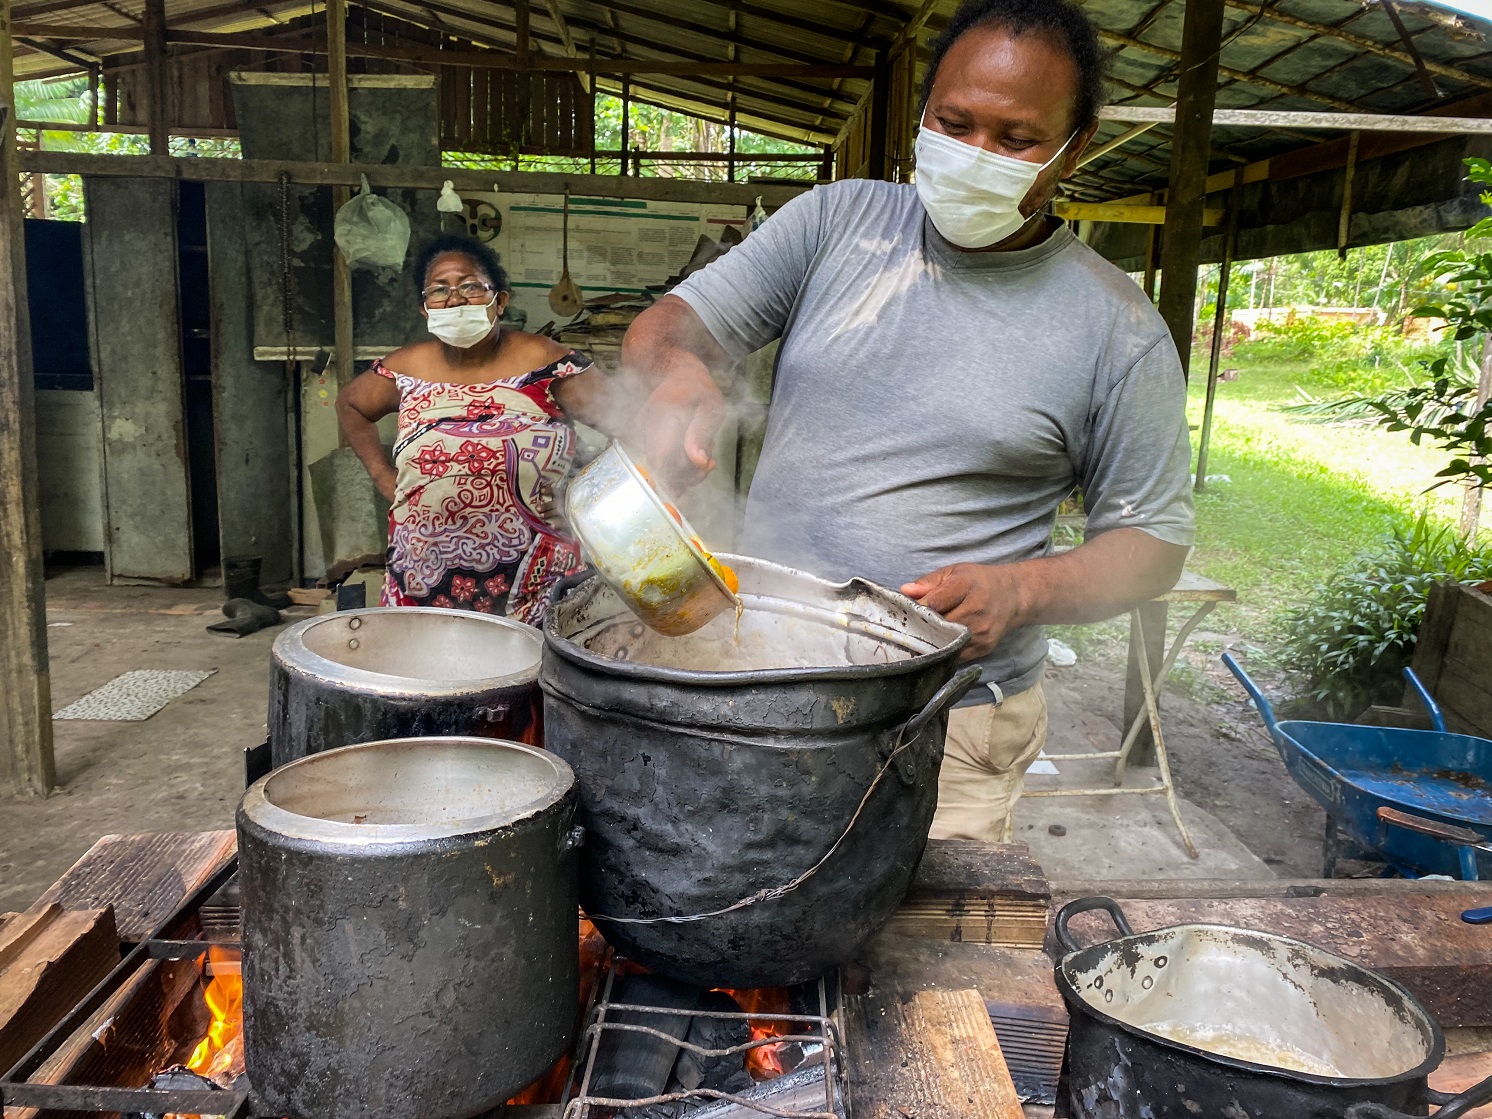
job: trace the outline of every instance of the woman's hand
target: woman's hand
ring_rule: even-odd
[[[350,446],[362,462],[378,492],[392,505],[396,494],[397,471],[381,441],[376,426],[379,419],[398,410],[399,392],[393,380],[368,370],[349,383],[337,394],[335,408],[339,424]]]
[[[371,468],[369,472],[376,490],[384,499],[392,505],[395,499],[397,482],[397,470],[390,462],[380,462],[376,470]]]

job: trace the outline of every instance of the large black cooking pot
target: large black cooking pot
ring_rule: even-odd
[[[356,743],[418,736],[471,735],[542,745],[541,704],[536,682],[542,646],[538,630],[512,619],[466,610],[404,607],[341,611],[309,618],[285,629],[272,646],[268,726],[273,765],[277,767],[305,756]]]
[[[806,980],[851,957],[889,918],[910,884],[935,811],[947,709],[977,680],[978,669],[954,670],[968,631],[901,596],[859,579],[838,585],[756,559],[723,556],[739,575],[744,610],[738,622],[726,614],[686,637],[668,638],[647,629],[598,577],[560,586],[546,622],[542,673],[547,747],[571,763],[580,785],[580,819],[588,836],[581,867],[581,904],[610,941],[628,956],[657,971],[699,985],[744,988],[784,985]]]
[[[248,1077],[271,1114],[306,1119],[461,1119],[493,1110],[547,1070],[568,1045],[577,1017],[578,974],[574,775],[561,759],[524,745],[480,738],[424,738],[367,743],[316,754],[278,769],[249,788],[237,815],[243,914],[244,1035]]]
[[[1455,1098],[1429,1090],[1426,1078],[1442,1059],[1445,1042],[1437,1023],[1403,986],[1351,962],[1295,939],[1218,925],[1180,925],[1134,935],[1117,902],[1103,896],[1070,902],[1056,915],[1055,934],[1066,953],[1056,968],[1056,981],[1070,1013],[1067,1065],[1071,1113],[1077,1119],[1193,1119],[1216,1116],[1261,1119],[1399,1119],[1426,1115],[1427,1104],[1444,1103],[1436,1119],[1452,1119],[1492,1099],[1492,1077]],[[1122,936],[1080,949],[1068,928],[1072,916],[1092,909],[1108,912]]]

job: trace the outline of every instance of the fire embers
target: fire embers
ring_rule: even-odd
[[[203,959],[202,993],[209,1019],[206,1031],[182,1064],[172,1065],[154,1074],[149,1086],[161,1090],[191,1091],[233,1088],[245,1070],[243,1043],[243,990],[239,949],[213,945]],[[125,1119],[199,1119],[193,1116],[166,1113],[158,1117],[153,1115],[129,1116]]]

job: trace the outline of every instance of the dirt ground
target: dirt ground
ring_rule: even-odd
[[[106,587],[100,568],[56,572],[47,583],[54,710],[132,668],[214,669],[212,676],[144,722],[55,722],[58,788],[48,799],[0,799],[0,912],[24,907],[105,833],[229,828],[243,787],[242,750],[263,740],[269,651],[276,629],[238,640],[206,634],[204,626],[218,617],[219,591],[209,588]],[[1191,695],[1169,690],[1163,701],[1164,726],[1184,810],[1210,833],[1222,866],[1231,866],[1222,847],[1246,848],[1282,877],[1313,877],[1319,874],[1323,814],[1285,773],[1258,720],[1215,658],[1198,655],[1188,675]],[[1046,850],[1054,877],[1085,877],[1092,843],[1108,842],[1107,864],[1113,877],[1173,876],[1237,877],[1179,857],[1158,874],[1155,862],[1124,861],[1120,847],[1148,845],[1155,834],[1179,852],[1160,798],[1147,798],[1149,815],[1135,811],[1134,796],[1023,801],[1044,810],[1017,809],[1017,819],[1039,860]],[[1085,655],[1075,667],[1050,669],[1047,685],[1054,720],[1048,750],[1054,755],[1116,748],[1123,701],[1122,647],[1116,657]],[[1048,834],[1054,812],[1069,832],[1059,841]],[[1064,762],[1058,783],[1084,783]]]

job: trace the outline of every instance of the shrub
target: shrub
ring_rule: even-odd
[[[1438,581],[1479,581],[1492,577],[1492,545],[1479,548],[1465,541],[1450,525],[1430,522],[1424,513],[1411,524],[1396,529],[1380,547],[1343,568],[1316,589],[1310,602],[1286,614],[1283,666],[1296,677],[1298,695],[1331,719],[1351,719],[1372,704],[1396,704],[1403,691],[1402,670],[1410,661],[1431,586]]]

